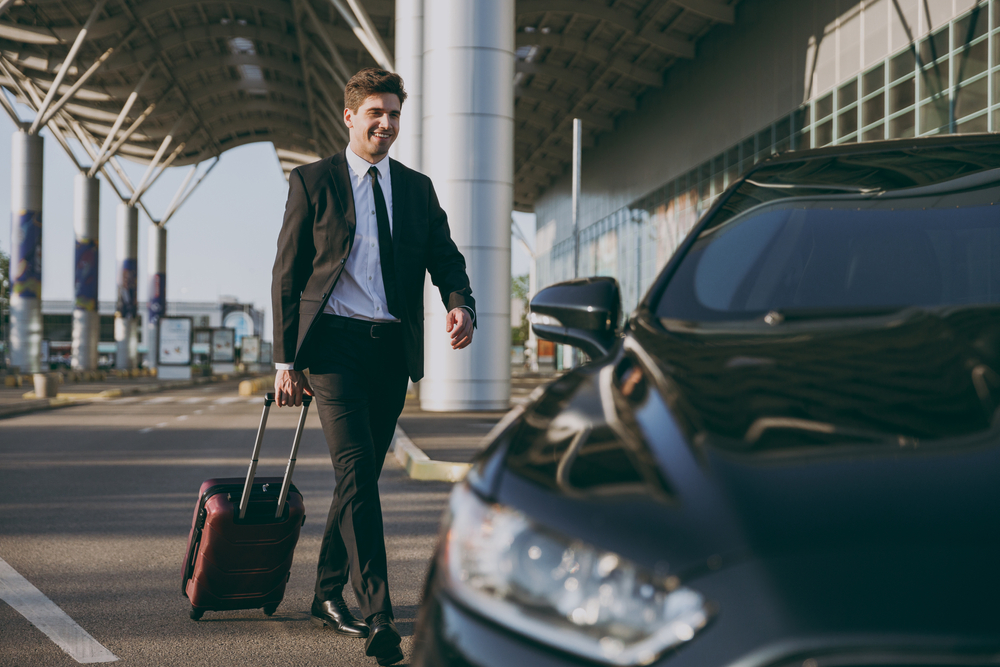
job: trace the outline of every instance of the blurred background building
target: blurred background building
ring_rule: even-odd
[[[734,21],[713,26],[698,40],[695,58],[678,60],[664,69],[662,85],[650,86],[635,98],[635,109],[615,115],[613,131],[602,133],[583,151],[580,209],[580,275],[611,275],[621,282],[626,313],[633,308],[688,231],[730,183],[759,161],[777,152],[856,142],[940,134],[1000,131],[1000,3],[969,0],[875,0],[859,1],[744,0],[736,7]],[[570,176],[567,172],[536,191],[531,203],[537,217],[536,254],[539,287],[573,277],[574,248]],[[553,18],[541,17],[536,23],[519,25],[519,31],[558,31]]]
[[[136,329],[147,339],[158,315],[180,312],[168,293],[166,225],[231,148],[269,141],[271,163],[256,170],[284,171],[345,149],[348,139],[341,110],[344,82],[361,67],[379,66],[400,72],[410,93],[393,157],[431,176],[469,267],[478,305],[476,343],[455,354],[442,335],[444,310],[431,287],[425,297],[427,376],[421,386],[421,404],[428,410],[501,409],[509,403],[512,343],[526,343],[535,361],[554,356],[526,341],[510,264],[523,251],[533,258],[528,293],[575,275],[611,275],[621,282],[626,312],[634,307],[680,241],[719,194],[757,162],[777,152],[845,143],[938,134],[1000,131],[1000,0],[262,0],[155,2],[132,0],[0,0],[0,102],[15,126],[11,144],[12,275],[4,327],[18,366],[31,369],[40,355],[44,316],[67,314],[41,302],[42,218],[74,239],[76,256],[59,258],[65,274],[75,274],[71,310],[80,367],[92,362],[86,351],[107,338],[108,303],[97,303],[95,265],[115,262],[120,316],[114,332],[129,366],[136,364]],[[206,276],[200,293],[213,294],[212,276],[248,272],[256,279],[268,273],[280,216],[217,216],[196,218],[205,238],[172,248],[175,255],[196,256],[190,272]],[[42,138],[63,148],[79,175],[75,184],[59,183],[62,200],[74,200],[74,223],[41,215]],[[155,207],[146,193],[163,173],[181,164],[189,168],[169,204]],[[98,193],[118,203],[117,237],[98,246]],[[212,304],[239,329],[266,332],[242,307]],[[573,213],[574,156],[579,155],[579,204]],[[529,231],[511,240],[512,215]],[[228,251],[236,241],[247,242],[242,253]]]

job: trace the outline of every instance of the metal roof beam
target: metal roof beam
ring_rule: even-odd
[[[379,53],[372,53],[375,60],[381,64],[383,68],[389,71],[394,71],[394,64],[393,59],[389,51],[366,11],[358,0],[346,0],[349,4],[372,44]]]
[[[187,200],[211,172],[219,162],[220,157],[216,156],[214,161],[204,173],[199,178],[189,190],[177,201],[177,195],[175,195],[174,202],[171,202],[160,223],[162,227]],[[190,175],[193,176],[198,165],[195,166]],[[182,190],[178,190],[178,196]],[[189,179],[185,180],[185,185]]]
[[[20,118],[13,106],[7,98],[6,93],[2,90],[0,90],[0,104],[8,114],[16,126],[20,128],[22,125]]]
[[[656,31],[648,24],[644,25],[629,12],[609,6],[598,0],[518,0],[517,5],[517,15],[532,13],[554,12],[584,15],[615,25],[624,30],[631,33],[671,55],[692,60],[695,56],[694,44]]]
[[[329,0],[348,24],[351,28],[355,36],[364,48],[381,67],[390,70],[392,69],[391,62],[381,51],[380,47],[374,42],[352,11],[339,0]]]
[[[299,28],[296,28],[296,35],[299,47],[299,73],[304,83],[306,91],[306,101],[310,124],[312,131],[313,140],[318,148],[318,136],[316,126],[315,101],[309,83],[309,77],[311,69],[308,63],[306,55],[306,39],[303,31]],[[295,25],[300,27],[301,23],[300,0],[291,0],[293,12],[295,19]]]
[[[68,69],[73,62],[96,19],[102,10],[107,0],[98,0],[85,23],[78,33],[70,49],[59,70],[51,87],[37,110],[36,117],[28,131],[30,135],[35,135],[43,124],[43,120],[58,91],[59,86],[66,74]]]
[[[174,77],[183,78],[198,74],[200,72],[216,68],[220,69],[250,65],[279,72],[288,76],[303,79],[302,72],[299,66],[288,60],[260,54],[225,54],[216,56],[200,58],[173,69]]]
[[[305,57],[308,57],[309,52],[312,52],[316,54],[315,60],[319,62],[330,75],[336,85],[341,89],[346,88],[346,80],[337,72],[329,61],[315,46],[310,43],[307,47]]]
[[[129,7],[130,13],[103,19],[91,27],[90,34],[92,39],[99,39],[126,30],[133,25],[128,14],[144,18],[173,9],[204,4],[206,0],[148,0],[140,4]],[[38,44],[63,44],[75,38],[77,34],[77,27],[38,27],[0,22],[0,37],[20,42]],[[232,4],[239,4],[269,12],[291,22],[292,16],[284,10],[284,3],[267,0],[227,0]]]
[[[614,119],[578,110],[573,112],[574,105],[568,104],[568,100],[562,96],[551,92],[529,87],[515,87],[514,93],[516,98],[529,99],[555,107],[559,113],[566,114],[572,111],[575,116],[584,120],[590,125],[604,131],[613,131],[615,128]],[[542,127],[552,129],[552,118],[543,121]],[[538,114],[529,113],[528,117],[534,117]]]
[[[536,62],[516,61],[514,71],[527,74],[540,74],[577,87],[583,90],[588,90],[591,85],[591,80],[587,75],[581,72],[572,71],[560,66],[546,63]]]
[[[296,52],[298,48],[296,37],[265,27],[232,23],[227,25],[217,24],[207,26],[201,25],[192,26],[164,34],[159,40],[159,45],[148,43],[124,53],[121,57],[115,59],[106,70],[111,71],[137,65],[144,65],[161,51],[168,51],[194,43],[224,39],[243,38],[277,46],[287,51]],[[339,30],[344,35],[350,35],[347,31]]]
[[[126,101],[121,110],[104,142],[100,148],[95,159],[95,164],[98,168],[103,162],[102,158],[107,152],[132,107],[137,99],[141,89],[152,73],[155,65],[147,69],[136,84]],[[88,174],[88,177],[92,177],[97,170],[93,167]],[[130,128],[134,132],[136,128]]]
[[[309,16],[321,40],[326,47],[332,58],[336,67],[340,70],[342,75],[345,80],[349,80],[354,73],[350,67],[348,67],[335,43],[335,41],[329,32],[330,26],[321,21],[308,0],[305,0],[301,5]],[[297,29],[303,29],[302,24],[298,24]]]
[[[153,111],[156,106],[156,102],[147,107],[125,132],[106,150],[102,147],[94,161],[94,165],[88,173],[88,177],[92,177],[106,162],[116,155],[125,143],[138,129]],[[115,133],[113,129],[107,136],[105,144],[107,146],[107,140],[114,136]]]
[[[86,82],[101,66],[116,49],[110,48],[103,53],[91,66],[69,89],[63,96],[50,107],[43,117],[39,116],[36,119],[40,126],[44,126],[51,118],[60,109],[75,95]],[[49,88],[50,93],[57,89],[56,85]]]
[[[150,189],[158,179],[180,154],[186,146],[186,142],[181,142],[161,165],[156,173],[142,189],[140,196]]]
[[[149,164],[145,173],[139,183],[135,188],[128,204],[134,206],[146,189],[146,184],[154,170],[160,161],[174,139],[174,135],[186,114],[177,119],[171,129],[162,141],[157,151],[152,160]]]
[[[712,21],[732,25],[735,21],[735,12],[734,7],[717,0],[673,0],[674,4]]]
[[[537,32],[533,33],[520,32],[516,36],[516,44],[520,46],[529,45],[546,46],[552,48],[560,48],[584,55],[600,63],[607,65],[615,71],[643,85],[661,87],[663,73],[641,67],[629,62],[620,56],[614,55],[608,49],[584,40],[553,33],[546,34]]]

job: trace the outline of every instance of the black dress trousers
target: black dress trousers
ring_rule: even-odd
[[[358,321],[349,329],[341,328],[344,319],[322,314],[319,324],[322,328],[311,340],[310,382],[315,392],[315,402],[330,451],[336,478],[334,495],[320,552],[315,593],[323,601],[351,581],[362,613],[366,619],[378,612],[392,613],[387,581],[387,559],[378,486],[378,480],[405,398],[408,379],[400,325],[379,325],[373,338],[371,329],[357,326]]]

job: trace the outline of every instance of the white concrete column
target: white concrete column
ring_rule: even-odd
[[[100,332],[98,304],[99,214],[99,178],[80,173],[75,177],[74,200],[75,264],[74,295],[75,299],[72,328],[72,368],[82,370],[96,370],[98,361],[98,344]]]
[[[424,0],[396,0],[395,11],[395,40],[394,61],[397,73],[402,77],[407,96],[401,115],[399,134],[392,147],[392,157],[413,169],[422,171],[422,125],[424,26]]]
[[[117,297],[115,319],[115,339],[118,345],[116,356],[116,369],[132,369],[138,367],[138,325],[137,266],[138,238],[138,209],[123,202],[117,208],[117,240],[116,247],[117,269]]]
[[[148,234],[148,267],[149,283],[147,301],[148,306],[146,339],[147,345],[147,366],[153,368],[157,367],[158,328],[160,317],[165,314],[166,306],[166,265],[167,243],[166,228],[151,223]]]
[[[37,372],[41,370],[42,313],[41,309],[42,265],[42,218],[43,138],[20,129],[12,135],[11,190],[10,313],[10,363],[24,372]]]
[[[432,179],[441,204],[448,215],[452,236],[466,259],[477,308],[478,327],[471,346],[459,352],[451,349],[445,329],[445,311],[437,290],[428,279],[425,294],[425,375],[420,392],[421,408],[432,411],[451,411],[481,409],[508,409],[510,393],[510,225],[513,197],[513,100],[515,0],[424,0],[424,98],[435,102],[423,106],[423,143],[434,148],[423,153],[423,169]]]

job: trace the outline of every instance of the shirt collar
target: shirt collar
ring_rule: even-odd
[[[348,146],[346,153],[346,157],[349,165],[352,170],[358,177],[363,179],[367,174],[370,168],[374,166],[379,170],[380,180],[384,181],[388,175],[389,171],[389,163],[387,154],[378,162],[373,165],[359,156]]]

